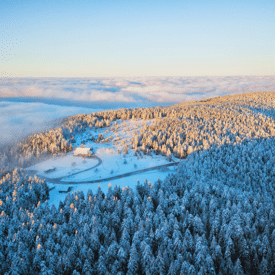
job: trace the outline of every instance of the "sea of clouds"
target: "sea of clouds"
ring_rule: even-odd
[[[38,98],[81,102],[90,106],[94,104],[97,106],[96,102],[101,104],[105,103],[132,103],[135,105],[146,103],[170,103],[188,101],[223,95],[249,92],[260,91],[275,91],[275,76],[231,76],[229,77],[158,77],[106,78],[14,78],[0,79],[0,97],[26,97],[30,98],[34,97]],[[115,104],[110,105],[115,107]]]
[[[124,78],[120,77],[112,78],[0,78],[0,146],[6,142],[16,140],[26,136],[32,133],[44,130],[53,127],[55,121],[59,118],[80,113],[87,113],[105,109],[111,109],[133,107],[139,107],[165,105],[231,94],[236,94],[261,91],[275,91],[275,76],[230,76],[228,77],[134,77]]]

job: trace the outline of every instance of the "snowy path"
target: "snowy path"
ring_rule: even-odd
[[[88,171],[92,169],[94,169],[100,165],[101,165],[103,161],[102,160],[102,159],[95,155],[94,155],[91,157],[89,158],[94,158],[98,160],[98,163],[94,166],[84,170],[74,173],[70,174],[69,176],[73,176],[84,172]],[[66,177],[60,177],[55,179],[60,179],[60,180],[65,178],[68,177],[68,176],[64,176]]]
[[[149,168],[143,169],[136,171],[131,172],[107,178],[94,180],[88,181],[70,182],[68,181],[60,182],[60,184],[80,184],[94,183],[98,183],[108,181],[117,179],[127,177],[133,175],[142,173],[147,172],[152,170],[156,170],[161,168],[166,167],[177,165],[180,162],[173,162],[175,163],[171,163],[157,166]]]
[[[98,183],[113,180],[130,176],[150,171],[155,170],[166,167],[177,165],[180,162],[172,162],[174,163],[165,164],[139,170],[130,172],[115,176],[102,179],[93,180],[89,181],[72,181],[74,182],[68,181],[60,181],[65,178],[67,177],[51,178],[50,178],[43,176],[44,177],[38,176],[42,179],[44,179],[48,182],[58,184],[70,184],[74,185],[91,183]],[[72,174],[73,175],[81,173],[95,168],[102,163],[102,161],[99,157],[95,156],[93,156],[99,160],[99,162],[97,165],[82,171]],[[29,176],[33,176],[37,173],[36,172],[35,170],[31,170],[27,171]]]

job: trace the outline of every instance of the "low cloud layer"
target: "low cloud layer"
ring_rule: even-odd
[[[95,106],[97,102],[114,103],[148,103],[167,103],[165,102],[175,103],[231,94],[261,91],[275,91],[275,76],[236,76],[234,77],[153,77],[115,78],[15,78],[11,79],[5,78],[0,79],[0,97],[20,97],[61,100],[90,103]]]
[[[56,125],[56,120],[63,117],[80,113],[86,113],[93,112],[94,110],[85,108],[69,107],[65,107],[53,105],[44,104],[40,103],[26,103],[16,102],[2,101],[0,104],[0,147],[6,144],[10,144],[15,141],[20,140],[24,138],[33,133],[48,129]]]

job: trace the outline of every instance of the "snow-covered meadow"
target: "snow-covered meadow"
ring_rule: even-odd
[[[107,193],[110,182],[112,187],[116,186],[120,186],[122,188],[126,186],[134,190],[137,184],[137,182],[144,183],[145,181],[153,183],[157,181],[158,179],[162,181],[167,177],[167,175],[175,172],[176,166],[174,167],[170,167],[165,171],[155,170],[146,172],[136,175],[134,175],[118,179],[107,181],[109,182],[95,183],[90,183],[92,184],[87,183],[75,185],[65,183],[61,185],[60,184],[56,184],[49,182],[47,183],[49,188],[53,188],[50,192],[50,198],[48,201],[49,205],[53,204],[58,208],[60,201],[64,201],[64,200],[68,193],[59,193],[59,191],[66,191],[69,187],[73,187],[71,191],[73,192],[78,191],[83,191],[84,194],[87,194],[88,190],[91,190],[95,194],[100,186],[102,192]]]
[[[48,203],[55,204],[57,208],[60,201],[63,201],[67,194],[65,193],[59,193],[59,191],[66,191],[70,186],[72,191],[82,191],[86,194],[89,189],[96,193],[99,184],[103,192],[107,192],[109,183],[122,187],[128,186],[134,189],[138,181],[142,182],[147,181],[155,182],[157,179],[164,180],[167,175],[173,172],[176,166],[165,167],[132,175],[125,175],[126,174],[171,163],[176,162],[176,158],[172,158],[172,162],[168,161],[165,156],[152,153],[149,156],[142,153],[135,154],[134,150],[130,149],[130,140],[134,137],[134,133],[139,131],[144,124],[149,125],[153,121],[143,121],[139,119],[137,120],[121,121],[114,123],[106,130],[106,128],[91,129],[79,135],[75,136],[75,147],[85,146],[91,148],[94,154],[97,158],[90,157],[76,156],[71,152],[63,156],[56,156],[31,166],[26,169],[26,173],[31,170],[35,170],[37,175],[42,179],[46,177],[46,181],[51,189]],[[97,142],[91,141],[91,137],[97,137],[104,134],[105,139],[110,139],[110,142]],[[117,179],[111,179],[107,181],[105,179],[123,175],[124,177]],[[87,181],[95,181],[95,180],[104,182],[94,183],[87,183]],[[125,152],[125,146],[129,146],[127,154]],[[58,183],[53,180],[57,178],[61,180]],[[102,160],[101,164],[98,159]]]
[[[62,177],[66,178],[70,176],[72,173],[76,173],[89,168],[94,167],[98,163],[96,159],[88,158],[84,159],[81,157],[77,156],[73,156],[72,152],[67,154],[68,155],[56,157],[45,160],[47,161],[37,163],[37,164],[30,167],[29,168],[29,169],[33,169],[37,171],[37,175],[42,177],[45,176],[49,178],[58,178]]]

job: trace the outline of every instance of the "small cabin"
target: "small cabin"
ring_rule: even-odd
[[[90,156],[92,153],[92,149],[87,147],[82,146],[80,147],[76,147],[73,153],[75,155],[86,156]]]

